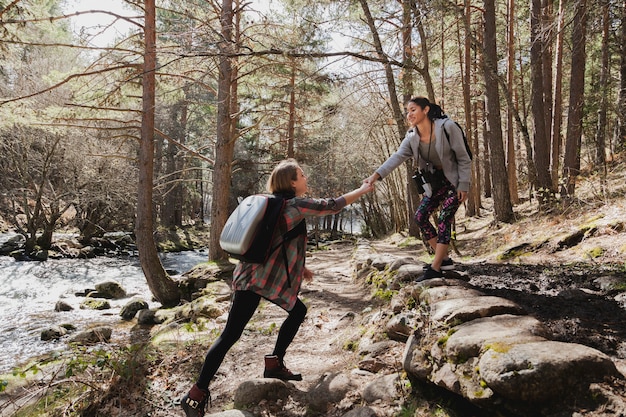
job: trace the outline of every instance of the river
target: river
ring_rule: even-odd
[[[120,324],[119,309],[134,296],[140,296],[149,303],[150,308],[160,307],[158,303],[153,301],[137,257],[120,258],[98,257],[90,259],[66,259],[31,262],[16,261],[12,257],[0,256],[0,310],[2,314],[0,327],[0,373],[6,373],[23,364],[31,358],[50,353],[55,350],[63,350],[67,347],[64,341],[46,342],[40,340],[41,330],[50,326],[70,323],[77,327],[78,331],[83,330],[94,324]],[[111,310],[97,311],[80,309],[79,305],[84,298],[74,294],[94,287],[97,283],[111,280],[119,282],[129,295],[128,299],[110,300]],[[204,250],[161,254],[162,263],[168,271],[185,272],[197,264],[207,260],[207,254]],[[67,312],[54,312],[54,306],[59,299],[73,306],[74,310]]]

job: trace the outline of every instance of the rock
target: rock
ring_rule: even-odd
[[[112,330],[110,327],[106,327],[98,327],[85,331],[81,332],[70,338],[69,342],[79,344],[93,344],[103,342],[109,342],[111,338],[112,334]]]
[[[46,250],[39,249],[29,254],[29,258],[34,261],[44,261],[48,259],[49,252]]]
[[[310,407],[314,410],[319,411],[326,411],[329,404],[333,403],[337,403],[342,400],[347,392],[354,388],[349,375],[343,373],[323,374],[315,385],[309,390],[307,399]]]
[[[244,407],[252,404],[256,405],[265,400],[275,401],[281,399],[287,399],[290,394],[290,390],[288,384],[282,380],[271,378],[264,378],[245,381],[236,388],[234,395],[234,403],[235,407]]]
[[[59,300],[55,305],[54,311],[57,312],[61,312],[70,311],[74,309],[71,305],[64,301]]]
[[[375,357],[380,355],[387,351],[397,344],[396,342],[386,340],[381,342],[371,343],[359,343],[359,350],[358,352],[361,357],[366,355],[370,357]]]
[[[14,252],[18,251],[22,248],[25,243],[25,237],[20,234],[16,234],[8,239],[0,245],[0,255],[9,255]]]
[[[366,406],[364,407],[358,406],[348,412],[341,417],[377,417],[378,415],[375,411],[375,410],[370,407]]]
[[[443,365],[435,370],[431,376],[431,381],[437,385],[446,389],[456,394],[461,394],[461,387],[459,379],[455,371],[455,365],[448,363],[444,363]]]
[[[131,300],[126,304],[124,305],[119,313],[123,320],[129,321],[134,318],[138,311],[148,309],[149,307],[148,303],[142,299],[136,298]]]
[[[500,297],[488,296],[479,296],[475,297],[442,300],[431,305],[431,321],[441,321],[446,323],[465,322],[482,317],[494,316],[500,314],[524,314],[523,309],[518,305],[512,301]]]
[[[175,310],[176,319],[186,320],[187,321],[195,319],[197,317],[205,317],[214,319],[220,316],[224,313],[221,306],[217,305],[211,297],[201,297],[183,305]]]
[[[358,368],[361,370],[367,371],[372,373],[376,373],[385,367],[385,363],[375,358],[366,358],[358,362]]]
[[[424,271],[422,265],[410,264],[404,264],[397,269],[396,280],[400,282],[412,282],[423,275]]]
[[[156,322],[155,317],[156,314],[154,310],[144,309],[137,311],[137,320],[138,324],[142,324],[149,325],[160,324]]]
[[[385,327],[385,330],[389,338],[392,340],[402,341],[402,342],[406,341],[413,330],[416,326],[416,319],[415,315],[410,312],[404,312],[392,317],[387,323]]]
[[[80,307],[81,309],[104,310],[112,308],[110,304],[107,300],[99,298],[87,298],[82,302],[81,302]]]
[[[363,391],[362,396],[364,401],[371,404],[379,400],[386,402],[391,401],[399,396],[398,389],[397,388],[400,378],[398,374],[390,374],[381,377],[367,384]]]
[[[421,348],[421,335],[414,333],[409,338],[406,343],[404,352],[402,358],[403,369],[410,375],[414,376],[419,379],[424,381],[427,380],[432,371],[433,364],[429,359],[426,354]]]
[[[126,297],[126,291],[122,288],[120,284],[114,281],[106,281],[95,285],[96,290],[101,298],[114,299],[120,299]]]
[[[415,264],[415,259],[408,257],[406,258],[399,258],[392,261],[389,265],[389,270],[394,271],[398,270],[398,269],[404,265],[411,264]]]
[[[41,331],[40,338],[42,341],[46,341],[55,340],[59,339],[67,334],[67,330],[63,327],[59,326],[52,326],[52,327],[45,329]]]
[[[572,392],[587,389],[592,382],[602,381],[605,377],[618,375],[617,369],[609,357],[600,351],[579,344],[550,341],[542,341],[515,345],[503,350],[490,349],[482,355],[479,363],[480,375],[494,392],[514,401],[539,402],[561,397]]]
[[[453,332],[445,343],[444,351],[447,358],[451,358],[456,362],[479,356],[480,352],[485,351],[491,347],[499,346],[501,348],[515,344],[533,342],[544,340],[549,336],[548,330],[535,318],[528,316],[518,316],[509,314],[477,319],[460,325],[453,328]]]
[[[227,410],[221,412],[208,414],[205,416],[210,417],[255,417],[254,414],[244,410]]]
[[[476,297],[484,295],[479,290],[463,287],[451,286],[439,286],[424,290],[419,295],[419,300],[428,304],[432,304],[444,300],[449,300],[463,298]]]

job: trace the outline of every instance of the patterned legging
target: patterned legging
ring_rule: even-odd
[[[445,185],[433,193],[432,197],[423,196],[414,218],[423,234],[425,240],[428,241],[437,237],[437,243],[446,244],[450,243],[452,232],[452,226],[456,212],[460,205],[455,187],[446,180]],[[431,214],[441,206],[438,216],[437,227],[436,230],[430,221]]]

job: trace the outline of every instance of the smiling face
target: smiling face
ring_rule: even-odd
[[[407,121],[411,127],[415,127],[427,118],[428,113],[429,109],[429,105],[423,108],[412,101],[409,101],[406,108],[407,112]]]
[[[295,192],[295,196],[303,196],[308,190],[307,179],[302,169],[299,166],[297,170],[297,175],[296,179],[291,181],[292,186]]]

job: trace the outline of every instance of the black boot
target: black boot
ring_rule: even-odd
[[[199,388],[194,384],[189,392],[182,398],[181,405],[185,413],[186,417],[203,417],[205,414],[206,405],[208,399],[210,402],[210,394],[208,390],[204,390]]]
[[[302,381],[302,375],[292,373],[284,364],[283,360],[279,358],[275,355],[265,355],[265,363],[264,378],[276,378],[285,381],[291,380],[298,381]]]

